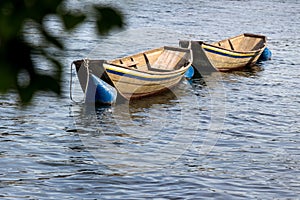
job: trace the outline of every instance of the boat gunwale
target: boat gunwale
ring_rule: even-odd
[[[116,65],[115,65],[104,63],[103,66],[107,72],[108,70],[126,74],[139,77],[148,78],[156,78],[171,77],[176,75],[181,74],[188,68],[191,66],[191,62],[189,62],[189,64],[176,70],[170,71],[161,72],[151,71],[141,71],[143,70],[132,69]]]
[[[221,40],[214,43],[219,43],[227,41],[240,37],[247,37],[258,38],[262,38],[263,40],[263,42],[262,47],[255,50],[247,51],[234,50],[226,48],[212,44],[205,42],[201,41],[197,41],[202,45],[209,46],[209,47],[214,48],[232,53],[241,54],[254,54],[251,56],[256,56],[254,55],[264,49],[267,45],[266,38],[266,36],[257,34],[245,33],[241,34],[236,36]]]
[[[152,76],[165,77],[183,74],[192,64],[192,54],[191,49],[187,48],[186,48],[167,46],[157,48],[148,50],[142,52],[127,56],[103,62],[103,66],[106,71],[110,70],[139,77],[144,77],[144,78]],[[180,68],[171,70],[165,70],[159,69],[159,71],[151,70],[141,70],[134,68],[132,68],[113,63],[115,61],[122,59],[126,59],[131,58],[140,54],[150,53],[152,52],[159,51],[162,50],[170,50],[183,52],[187,54],[188,54],[189,59],[185,59],[187,64],[183,64]],[[180,58],[180,59],[184,59],[185,55]]]
[[[170,46],[163,46],[161,47],[150,49],[140,52],[130,55],[122,57],[115,58],[110,60],[106,60],[106,63],[111,64],[115,61],[122,59],[127,59],[138,55],[144,53],[149,53],[162,50],[170,50],[183,52],[187,53],[189,53],[187,52],[192,53],[190,52],[191,50],[187,48],[176,47]],[[114,65],[120,66],[121,67],[125,67],[117,64],[112,64]]]
[[[223,48],[219,48],[215,46],[211,45],[204,44],[201,45],[205,52],[211,52],[209,53],[217,54],[221,56],[226,56],[236,58],[243,58],[254,57],[260,54],[265,47],[265,46],[262,48],[258,50],[254,51],[241,52],[232,50],[225,49]]]
[[[165,88],[158,88],[148,92],[139,94],[131,93],[130,92],[130,96],[118,87],[116,83],[120,81],[119,78],[125,77],[130,80],[131,79],[138,81],[132,85],[141,85],[138,83],[143,82],[142,86],[143,85],[148,85],[151,87],[157,81],[157,85],[166,84],[167,88],[173,87],[180,82],[184,75],[184,74],[192,64],[193,57],[192,52],[190,48],[184,48],[178,47],[164,46],[157,48],[148,50],[124,57],[104,62],[103,65],[105,72],[112,81],[113,85],[118,91],[118,93],[126,99],[132,99],[141,98],[146,96],[150,96],[161,92],[165,90]],[[185,61],[177,67],[180,68],[169,70],[155,71],[150,69],[146,70],[140,70],[136,68],[123,66],[113,63],[113,61],[116,61],[120,59],[124,59],[133,57],[157,51],[165,51],[163,50],[179,51],[184,53],[180,58],[180,62]],[[116,80],[110,76],[112,75],[116,76]],[[125,82],[121,84],[126,84]]]
[[[225,51],[232,52],[230,53],[243,54],[254,54],[260,51],[264,48],[265,48],[265,44],[263,47],[256,50],[248,51],[241,51],[233,50],[222,47],[221,47],[214,45],[206,43],[203,42],[201,45],[210,46],[208,47],[214,48],[220,50],[218,49]]]

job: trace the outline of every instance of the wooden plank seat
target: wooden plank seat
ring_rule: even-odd
[[[138,64],[138,62],[134,61],[129,61],[131,62],[127,62],[118,64],[119,66],[126,67],[132,67],[136,68]]]
[[[152,66],[152,68],[159,69],[169,70],[173,70],[174,66],[181,60],[182,52],[177,52],[169,50],[165,50],[161,55],[155,62]]]
[[[153,64],[150,64],[146,54],[143,54],[145,59],[148,70],[155,71],[159,71],[161,72],[166,71],[170,71],[174,70],[174,66],[176,66],[181,59],[181,57],[183,54],[183,52],[177,52],[169,50],[165,50],[157,59]]]
[[[129,58],[124,59],[120,59],[117,61],[118,63],[119,64],[113,63],[119,66],[127,68],[133,68],[131,67],[136,68],[137,68],[137,65],[140,64],[136,61],[131,57]]]

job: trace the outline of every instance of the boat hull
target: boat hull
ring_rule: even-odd
[[[184,75],[188,68],[186,67],[173,73],[163,73],[159,74],[139,72],[134,71],[127,69],[121,68],[107,64],[104,64],[104,68],[105,68],[108,75],[121,95],[127,99],[135,99],[144,97],[156,94],[162,92],[167,89],[170,89],[177,84],[178,84]]]
[[[140,53],[134,55],[116,59],[110,61],[98,60],[82,60],[74,61],[73,64],[75,64],[77,73],[82,89],[85,94],[89,94],[85,101],[94,99],[92,91],[96,91],[95,96],[97,103],[110,104],[121,101],[142,98],[148,96],[155,95],[164,91],[169,90],[180,82],[180,81],[191,66],[192,60],[192,54],[190,49],[186,49],[175,47],[163,47],[161,48],[153,49]],[[114,90],[117,92],[116,98]]]
[[[178,84],[190,67],[192,60],[192,54],[190,49],[185,48],[171,47],[166,46],[164,47],[157,48],[133,55],[105,62],[103,65],[108,76],[119,93],[121,95],[127,100],[140,98],[157,94],[170,89],[177,84]]]
[[[264,51],[266,47],[266,36],[246,33],[234,37],[223,40],[210,44],[206,43],[202,41],[190,41],[192,45],[193,58],[193,66],[197,72],[204,73],[207,71],[209,72],[218,71],[228,71],[237,70],[247,66],[250,66],[255,64],[261,56]],[[187,41],[180,41],[180,47],[187,47]]]
[[[206,55],[214,67],[220,71],[226,71],[235,70],[248,66],[255,64],[263,51],[263,49],[253,52],[236,52],[224,49],[223,49],[206,44],[202,44],[201,46],[206,54]]]

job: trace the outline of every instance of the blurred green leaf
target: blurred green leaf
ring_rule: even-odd
[[[24,25],[26,21],[32,21],[37,24],[40,31],[38,37],[45,38],[47,45],[52,44],[59,50],[64,50],[64,44],[60,37],[51,34],[51,30],[45,29],[44,24],[45,17],[49,15],[53,15],[57,17],[61,17],[65,30],[68,31],[73,29],[80,24],[93,12],[88,10],[84,13],[77,10],[75,14],[71,11],[66,12],[62,6],[65,0],[0,0],[0,28],[0,56],[0,93],[6,93],[12,89],[18,92],[21,102],[25,104],[30,103],[32,98],[37,91],[50,91],[61,95],[61,87],[62,71],[63,67],[59,60],[53,56],[53,50],[50,51],[43,47],[44,45],[39,46],[26,43],[24,39]],[[93,6],[97,13],[92,16],[96,24],[97,30],[102,36],[113,28],[122,28],[124,24],[121,12],[112,8],[104,6]],[[35,53],[42,56],[47,60],[49,64],[53,66],[51,75],[38,73],[37,66],[35,66],[39,63],[33,62],[32,57]],[[27,78],[22,79],[23,76]]]
[[[94,9],[96,9],[97,13],[96,12],[97,24],[98,31],[100,35],[104,35],[108,33],[108,31],[114,28],[122,28],[124,24],[123,19],[121,12],[115,9],[108,7],[95,6]]]
[[[18,7],[18,12],[26,11],[26,17],[33,19],[39,23],[42,23],[44,17],[50,14],[56,14],[57,12],[57,7],[65,0],[23,0],[25,4],[25,6]],[[15,2],[19,2],[16,4],[23,1],[18,0],[14,0]]]
[[[55,37],[50,34],[42,27],[40,28],[43,35],[47,41],[53,44],[57,47],[61,49],[65,48],[64,47],[62,43],[58,40],[59,39]]]
[[[22,104],[24,105],[28,104],[31,100],[36,90],[33,86],[32,83],[29,86],[25,87],[18,87],[17,90],[19,94],[20,99]]]
[[[4,58],[10,65],[11,70],[14,70],[17,74],[20,69],[24,69],[28,71],[29,75],[34,73],[34,67],[31,58],[32,47],[25,43],[21,37],[17,37],[10,40],[6,42],[6,48],[4,52]]]
[[[48,75],[35,74],[32,78],[31,76],[30,84],[28,86],[24,87],[18,86],[17,88],[19,93],[20,99],[23,104],[24,105],[28,104],[31,100],[36,91],[50,91],[60,95],[61,91],[61,90],[59,82],[54,78]]]
[[[10,39],[17,36],[19,33],[22,27],[24,17],[23,12],[19,12],[19,14],[16,10],[16,5],[14,5],[13,1],[4,0],[0,0],[0,38],[5,39]]]
[[[57,60],[51,56],[47,54],[47,51],[46,53],[43,49],[41,52],[41,53],[45,58],[51,62],[54,67],[55,70],[53,70],[53,78],[54,78],[59,82],[60,82],[62,74],[62,71],[63,67],[61,63]]]
[[[35,89],[46,91],[51,91],[57,94],[61,94],[61,91],[60,82],[57,81],[57,79],[51,76],[47,75],[42,75],[38,74],[33,80],[34,85],[35,85],[39,86]]]
[[[15,82],[13,78],[16,75],[10,70],[9,69],[6,64],[0,61],[0,67],[1,65],[0,72],[0,92],[4,93],[8,91],[8,90],[12,88]]]
[[[77,26],[77,25],[81,23],[85,20],[86,16],[83,14],[78,14],[66,13],[62,15],[62,19],[65,27],[67,30],[70,30]]]

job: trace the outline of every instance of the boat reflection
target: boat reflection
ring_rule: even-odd
[[[137,100],[133,100],[111,106],[83,106],[80,112],[77,113],[76,120],[77,132],[85,147],[93,156],[99,164],[103,164],[112,169],[122,170],[123,168],[135,170],[150,170],[154,167],[159,167],[163,166],[169,162],[175,161],[186,149],[192,142],[196,134],[198,134],[200,115],[201,114],[197,95],[194,95],[194,89],[186,80],[177,87],[157,96],[150,97]],[[191,120],[186,120],[189,116],[193,116]]]
[[[227,74],[242,76],[245,77],[253,77],[257,76],[259,72],[263,71],[263,67],[258,63],[259,64],[256,64],[252,66],[246,67],[242,69],[234,71],[233,71],[230,73]]]

